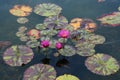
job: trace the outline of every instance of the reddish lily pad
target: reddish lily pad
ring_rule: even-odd
[[[56,76],[56,72],[54,68],[55,67],[49,66],[51,65],[41,64],[36,64],[34,65],[29,67],[24,73],[24,75],[23,80],[55,80]]]
[[[106,14],[106,15],[101,17],[97,19],[99,22],[100,20],[103,25],[109,25],[114,27],[120,25],[120,12],[114,12],[110,14]]]
[[[11,66],[22,66],[22,64],[26,64],[32,60],[34,54],[33,53],[32,49],[30,49],[30,48],[23,45],[14,45],[9,48],[7,49],[6,50],[3,55],[3,60],[4,58],[5,63]]]

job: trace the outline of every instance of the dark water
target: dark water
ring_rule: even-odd
[[[99,3],[98,4],[97,0],[0,0],[0,41],[8,40],[12,41],[13,44],[23,44],[15,35],[15,34],[17,30],[21,25],[16,22],[17,17],[14,16],[9,13],[9,9],[13,7],[16,4],[25,4],[29,5],[33,7],[37,4],[45,2],[55,3],[63,8],[62,13],[69,21],[73,18],[78,17],[86,18],[90,18],[94,20],[98,25],[96,32],[98,34],[105,36],[106,40],[105,44],[99,45],[98,44],[95,48],[97,53],[105,53],[110,55],[117,59],[120,63],[120,26],[115,27],[103,26],[97,21],[96,22],[96,18],[103,14],[110,13],[114,11],[117,11],[117,9],[120,4],[120,0],[106,0],[105,2]],[[82,80],[120,80],[120,71],[117,72],[117,73],[110,76],[101,76],[94,74],[87,70],[88,69],[84,66],[84,62],[86,58],[87,57],[81,57],[77,55],[73,56],[68,58],[68,59],[70,63],[68,68],[63,68],[55,67],[58,76],[63,74],[66,73],[72,74],[78,77]],[[40,60],[44,57],[39,54],[36,53],[33,60],[28,64],[23,67],[11,67],[5,64],[3,60],[2,59],[2,53],[0,53],[1,54],[0,59],[0,80],[22,80],[22,76],[25,70],[26,69],[31,65],[38,63],[42,63],[41,62]],[[30,20],[29,23],[24,26],[28,26],[26,27],[31,28],[35,27],[35,24],[43,22],[44,17],[39,16],[33,13],[31,15],[27,17]],[[57,59],[52,56],[51,62],[50,65],[55,66]]]

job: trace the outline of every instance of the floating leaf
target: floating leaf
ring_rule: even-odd
[[[27,35],[35,38],[35,39],[39,39],[40,37],[40,31],[36,29],[32,29],[28,31],[27,34]]]
[[[64,48],[59,50],[59,53],[64,56],[72,56],[76,54],[76,52],[75,48],[69,45],[65,45]]]
[[[34,27],[39,30],[43,30],[47,28],[46,27],[44,24],[38,24]]]
[[[24,26],[20,26],[22,27],[19,27],[18,31],[22,33],[24,33],[27,29],[28,28]]]
[[[114,12],[110,14],[108,14],[97,19],[99,22],[100,20],[102,24],[113,26],[117,26],[120,25],[120,12]]]
[[[17,32],[16,35],[18,37],[24,36],[26,35],[22,32]]]
[[[52,16],[60,14],[60,13],[62,9],[61,7],[55,4],[48,3],[44,3],[42,4],[36,5],[34,9],[34,12],[39,15],[49,17],[47,16]]]
[[[79,29],[81,25],[82,21],[82,18],[75,18],[71,20],[70,24],[74,29],[75,30]]]
[[[28,36],[21,36],[20,39],[22,41],[28,41],[29,40]]]
[[[17,22],[21,24],[24,24],[28,22],[29,20],[28,19],[24,17],[21,17],[17,19]]]
[[[96,46],[93,44],[89,44],[91,43],[84,41],[80,41],[82,42],[76,43],[77,50],[77,54],[79,54],[81,56],[90,56],[94,54],[95,52],[94,47]]]
[[[51,65],[40,64],[36,64],[34,65],[29,67],[24,73],[24,75],[23,80],[55,80],[56,76],[56,72],[54,68],[55,67],[49,66]]]
[[[29,47],[34,48],[40,46],[40,42],[36,41],[29,41],[25,44]]]
[[[34,54],[33,53],[32,49],[30,49],[30,48],[23,45],[14,45],[12,46],[5,51],[3,55],[3,60],[4,58],[5,63],[11,66],[22,66],[22,64],[26,64],[32,60]]]
[[[10,41],[0,41],[0,48],[8,46],[12,44]]]
[[[112,56],[106,54],[102,54],[98,53],[99,54],[96,54],[90,57],[89,56],[85,62],[85,64],[88,69],[89,70],[94,73],[98,74],[99,75],[104,75],[104,76],[113,74],[119,70],[119,65],[117,61],[116,62],[116,58],[115,60]]]
[[[90,43],[95,44],[103,44],[105,41],[105,37],[100,35],[91,35],[90,37],[89,35],[88,41],[89,39]]]
[[[16,5],[11,9],[9,11],[10,13],[15,16],[26,16],[30,15],[31,11],[32,13],[32,8],[30,6],[24,5]]]
[[[59,38],[58,41],[62,43],[63,43],[67,42],[67,38]]]
[[[64,75],[59,76],[55,79],[58,80],[80,80],[80,79],[73,75],[68,74],[64,74]]]
[[[49,17],[44,20],[44,23],[47,27],[48,28],[61,29],[67,26],[68,24],[68,20],[63,16],[51,16],[53,17]]]

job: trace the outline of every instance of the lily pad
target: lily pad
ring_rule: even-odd
[[[34,48],[40,46],[40,42],[39,42],[36,40],[32,41],[29,41],[25,44],[29,47]]]
[[[105,37],[100,35],[91,35],[90,37],[89,35],[88,41],[89,39],[90,43],[95,44],[103,44],[105,41]]]
[[[29,37],[27,36],[21,36],[20,39],[22,41],[28,41],[29,39]]]
[[[55,79],[58,80],[81,80],[79,78],[73,75],[69,74],[66,74],[59,76]]]
[[[26,31],[27,29],[28,28],[24,26],[20,26],[22,27],[19,27],[18,31],[22,33]]]
[[[90,56],[94,54],[95,54],[95,50],[94,49],[95,45],[93,44],[89,44],[91,43],[84,41],[82,41],[76,44],[77,50],[76,49],[77,54],[79,54],[81,56]]]
[[[8,46],[12,44],[10,41],[0,41],[0,48]]]
[[[109,55],[105,54],[97,53],[99,54],[96,54],[92,56],[87,58],[85,62],[85,64],[88,69],[89,70],[94,73],[98,74],[99,75],[103,75],[104,76],[113,74],[118,71],[120,67],[116,59]]]
[[[38,24],[34,27],[39,30],[43,30],[47,28],[46,27],[44,24]]]
[[[4,58],[5,63],[11,66],[22,66],[22,64],[26,64],[32,60],[34,54],[33,53],[32,49],[30,49],[30,48],[23,45],[14,45],[9,48],[7,49],[6,50],[3,55],[3,60]]]
[[[59,6],[55,4],[49,3],[44,3],[42,4],[36,5],[34,9],[34,12],[39,15],[48,17],[49,16],[59,15],[61,12],[62,8]]]
[[[114,12],[110,14],[106,14],[106,15],[101,17],[97,19],[99,22],[100,20],[103,25],[109,25],[114,27],[120,25],[120,12]]]
[[[75,30],[79,29],[81,25],[82,21],[82,18],[75,18],[71,20],[70,24],[74,29]]]
[[[24,75],[23,80],[55,80],[56,76],[56,72],[54,68],[55,67],[49,66],[51,65],[41,64],[36,64],[34,65],[29,67],[24,73]]]
[[[67,26],[68,24],[68,20],[63,16],[51,16],[53,17],[46,18],[44,21],[44,23],[47,27],[48,28],[61,29]]]
[[[28,19],[24,17],[21,17],[17,19],[17,22],[21,24],[24,24],[28,22],[29,20]]]
[[[31,11],[32,13],[32,8],[30,6],[24,5],[16,5],[11,9],[9,11],[10,13],[15,16],[26,16],[30,15]]]
[[[90,32],[94,32],[96,30],[97,26],[95,22],[91,19],[86,18],[82,20],[81,27],[82,28]]]
[[[65,45],[64,48],[59,50],[59,53],[64,56],[72,56],[76,54],[76,52],[75,48],[69,45]]]

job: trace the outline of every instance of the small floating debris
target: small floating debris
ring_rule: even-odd
[[[105,0],[98,0],[98,2],[103,2],[107,0]]]

